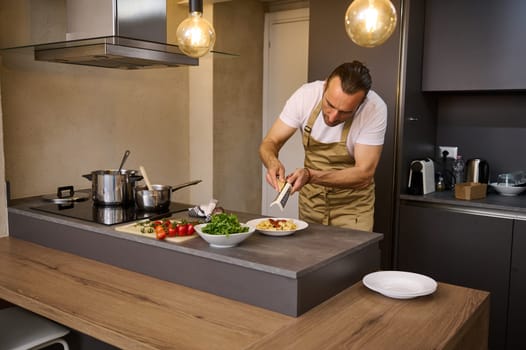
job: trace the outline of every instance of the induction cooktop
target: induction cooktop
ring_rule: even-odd
[[[188,211],[188,205],[171,202],[170,206],[167,210],[159,212],[147,212],[139,210],[137,207],[133,206],[126,207],[122,206],[104,206],[96,205],[91,199],[86,201],[74,202],[63,204],[49,203],[42,205],[31,207],[33,209],[49,213],[106,225],[114,225],[144,219],[152,219],[165,217],[169,216],[173,213]]]

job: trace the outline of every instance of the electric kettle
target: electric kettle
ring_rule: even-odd
[[[474,158],[468,160],[466,164],[466,171],[467,175],[466,180],[467,182],[482,183],[489,183],[489,166],[488,162],[482,159],[478,158]]]

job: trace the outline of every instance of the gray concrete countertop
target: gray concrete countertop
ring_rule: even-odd
[[[203,240],[199,237],[180,243],[167,242],[115,230],[116,225],[110,226],[44,212],[30,208],[43,203],[39,196],[12,201],[8,209],[11,212],[38,219],[121,239],[129,240],[210,259],[294,278],[313,270],[318,269],[345,255],[358,251],[366,246],[379,242],[383,238],[382,234],[365,232],[315,224],[310,224],[309,227],[290,236],[280,237],[272,237],[261,234],[257,231],[250,237],[235,248],[212,248]],[[261,215],[228,211],[236,214],[241,222],[261,217]],[[174,213],[170,218],[193,220],[186,212]],[[177,209],[192,206],[182,203],[172,203]]]
[[[399,198],[403,201],[418,203],[422,205],[426,205],[441,206],[468,212],[478,213],[484,215],[522,220],[526,220],[526,195],[522,194],[517,196],[503,196],[496,193],[489,189],[486,198],[475,200],[464,200],[456,199],[453,191],[434,192],[426,195],[415,195],[401,194]]]

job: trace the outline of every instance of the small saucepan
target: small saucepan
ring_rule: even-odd
[[[135,200],[138,208],[143,211],[152,212],[162,211],[169,208],[171,196],[171,192],[200,183],[203,180],[196,180],[173,186],[154,184],[151,185],[151,190],[148,190],[147,186],[135,186]]]

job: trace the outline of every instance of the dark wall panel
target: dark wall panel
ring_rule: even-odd
[[[422,69],[422,52],[424,44],[425,2],[420,0],[404,0],[405,18],[406,46],[402,68],[403,79],[401,83],[403,87],[401,91],[403,98],[399,128],[400,138],[399,178],[400,192],[406,193],[409,174],[409,166],[412,160],[421,159],[434,156],[436,131],[436,104],[434,96],[421,93]]]
[[[439,98],[437,138],[437,145],[450,145],[459,147],[459,152],[464,159],[475,158],[482,158],[487,160],[490,166],[490,181],[495,181],[499,173],[521,170],[526,170],[526,157],[522,156],[526,144],[526,93],[517,93],[503,94],[472,94],[444,95]]]
[[[388,125],[382,157],[376,173],[376,202],[374,231],[385,235],[382,245],[382,266],[390,266],[392,257],[392,233],[395,167],[394,160],[395,146],[395,134],[397,115],[396,111],[400,44],[400,0],[392,1],[397,10],[399,21],[394,34],[381,46],[374,48],[363,48],[353,43],[347,35],[344,26],[345,13],[350,1],[346,0],[310,0],[309,58],[309,81],[323,79],[338,65],[347,61],[358,60],[367,65],[371,72],[373,80],[373,89],[384,99],[388,107]]]

